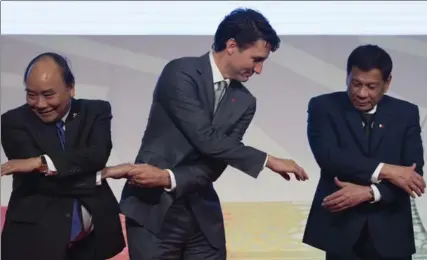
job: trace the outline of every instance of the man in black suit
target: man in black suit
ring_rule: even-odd
[[[1,166],[1,175],[13,174],[13,187],[1,240],[1,260],[98,260],[110,258],[119,253],[125,245],[119,217],[119,206],[107,182],[102,179],[101,172],[108,160],[112,146],[110,130],[112,117],[110,104],[106,101],[74,99],[74,77],[65,59],[56,53],[43,53],[34,58],[28,65],[24,77],[27,104],[8,111],[1,116],[1,140],[4,151],[9,160]]]
[[[255,73],[260,75],[264,62],[270,53],[278,48],[280,40],[273,28],[262,14],[250,9],[237,9],[225,17],[219,26],[214,38],[213,51],[200,57],[186,57],[173,60],[166,65],[160,76],[155,89],[148,123],[136,161],[137,165],[125,165],[109,168],[115,176],[125,175],[130,178],[122,193],[121,208],[127,219],[128,246],[131,259],[226,259],[225,237],[223,219],[219,199],[212,185],[229,165],[242,171],[256,179],[265,166],[289,179],[288,173],[294,173],[297,179],[306,180],[307,176],[303,169],[292,160],[280,159],[242,143],[242,138],[254,116],[256,108],[256,100],[241,82],[245,82]]]
[[[376,45],[364,45],[357,48],[350,54],[347,64],[347,92],[337,92],[312,98],[308,107],[308,135],[309,143],[315,158],[321,169],[321,175],[309,215],[303,242],[325,251],[327,260],[354,260],[358,259],[387,260],[409,260],[415,251],[413,227],[411,212],[410,196],[421,196],[425,189],[422,169],[424,164],[419,113],[417,105],[385,95],[391,82],[392,60],[388,53]]]

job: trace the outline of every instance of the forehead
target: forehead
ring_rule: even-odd
[[[27,88],[30,90],[42,90],[48,88],[53,88],[62,86],[64,83],[62,77],[62,72],[60,68],[55,64],[47,62],[38,62],[31,68],[28,74],[27,79]]]
[[[351,71],[351,79],[356,80],[363,82],[370,82],[374,81],[375,82],[382,81],[382,74],[380,70],[378,69],[374,69],[367,71],[360,70],[359,68],[355,67],[353,67]]]
[[[253,44],[246,48],[244,52],[245,52],[249,55],[257,57],[262,57],[267,58],[271,51],[271,45],[269,44],[264,40],[258,40]]]

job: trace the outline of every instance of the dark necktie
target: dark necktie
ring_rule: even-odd
[[[81,207],[80,203],[76,200],[74,200],[73,207],[72,222],[70,238],[70,241],[73,241],[82,233],[83,229],[81,213]],[[62,149],[65,149],[65,137],[64,122],[61,120],[56,123],[56,125],[57,133],[61,143]]]
[[[362,113],[362,120],[364,123],[364,130],[365,134],[369,137],[371,133],[371,127],[374,120],[374,118],[375,114]]]

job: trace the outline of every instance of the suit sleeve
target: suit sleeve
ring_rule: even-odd
[[[186,70],[182,68],[175,62],[171,62],[165,68],[162,73],[156,86],[155,97],[160,104],[177,127],[185,136],[194,147],[202,154],[221,161],[256,178],[263,169],[266,153],[249,146],[245,146],[242,142],[237,140],[233,137],[217,132],[212,125],[210,112],[205,110],[200,102],[198,87],[193,79]]]
[[[45,153],[36,145],[36,143],[28,132],[24,125],[19,123],[19,119],[17,120],[15,115],[12,116],[3,114],[1,118],[1,142],[6,156],[9,160],[20,159],[27,159],[37,157]],[[85,189],[75,188],[73,186],[73,182],[59,182],[54,179],[47,177],[42,173],[36,171],[31,173],[20,173],[12,175],[14,179],[19,179],[20,184],[27,186],[29,191],[57,196],[75,196],[88,193]]]
[[[189,193],[193,192],[210,184],[217,180],[224,170],[227,165],[220,161],[209,158],[205,158],[192,165],[177,166],[173,171],[176,181],[176,189],[175,193],[178,198]],[[229,137],[239,142],[241,141],[254,116],[256,109],[256,101],[244,114],[237,123],[229,135]]]
[[[335,133],[333,129],[332,122],[327,111],[323,108],[328,106],[328,104],[321,104],[317,98],[314,98],[310,100],[308,107],[308,119],[307,132],[309,144],[313,154],[323,174],[330,174],[329,178],[339,177],[343,180],[351,181],[360,184],[367,185],[371,184],[371,177],[376,168],[381,162],[373,158],[369,158],[344,148],[340,147]]]
[[[423,148],[421,134],[421,128],[420,123],[419,110],[417,106],[412,106],[413,110],[409,114],[408,123],[403,141],[402,161],[402,165],[406,166],[410,166],[414,163],[416,163],[416,172],[423,176],[424,157],[423,152]],[[385,203],[389,203],[393,202],[396,198],[403,197],[405,198],[409,196],[404,190],[391,184],[390,182],[384,180],[380,183],[377,186],[381,194],[381,202]]]
[[[111,124],[112,116],[111,107],[108,102],[100,102],[97,115],[93,121],[87,141],[87,146],[83,148],[66,150],[61,153],[48,154],[52,161],[58,171],[58,175],[54,176],[57,178],[64,178],[70,176],[75,176],[80,174],[91,173],[95,174],[104,168],[110,155],[112,147],[111,134]]]
[[[3,114],[1,118],[1,140],[4,151],[6,156],[9,160],[20,159],[27,159],[40,156],[42,153],[35,145],[34,140],[30,136],[24,126],[18,123],[16,118],[12,118],[6,114]]]

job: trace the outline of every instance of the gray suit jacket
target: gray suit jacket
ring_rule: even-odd
[[[256,108],[256,100],[240,82],[232,81],[215,114],[214,111],[214,92],[212,71],[208,53],[200,57],[186,57],[173,60],[166,65],[160,76],[154,91],[153,100],[146,130],[142,139],[142,143],[135,163],[147,163],[163,169],[170,169],[174,172],[177,186],[175,191],[170,193],[161,188],[140,188],[126,184],[122,194],[121,206],[123,214],[144,226],[156,234],[162,226],[164,217],[169,207],[176,199],[183,198],[189,201],[194,214],[202,231],[213,246],[224,246],[224,231],[222,214],[218,197],[212,185],[228,165],[240,170],[256,178],[262,169],[266,158],[266,153],[245,145],[241,142],[242,138],[254,115]]]

